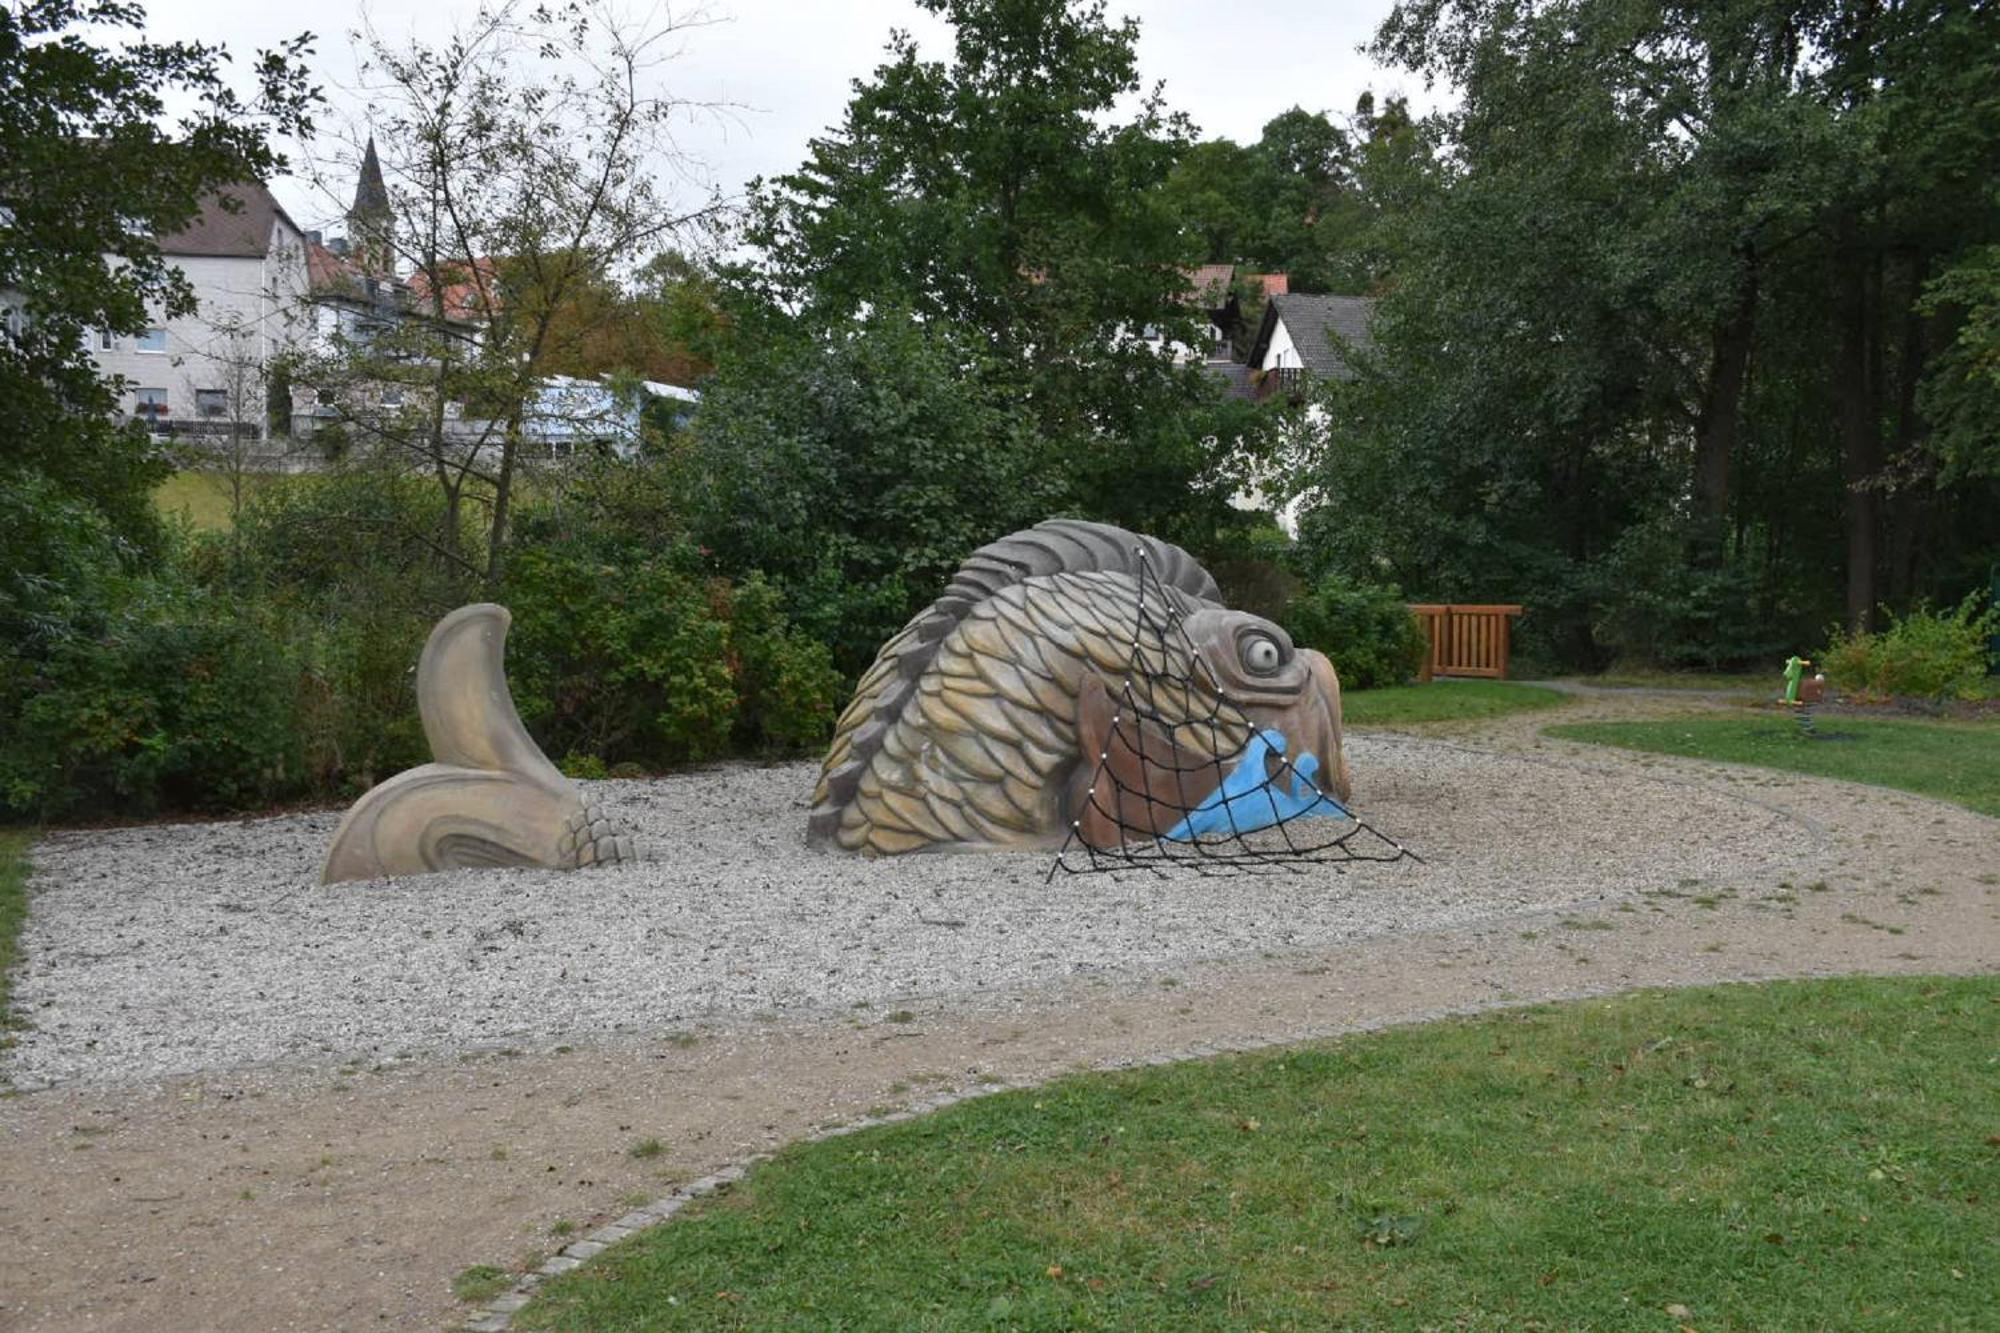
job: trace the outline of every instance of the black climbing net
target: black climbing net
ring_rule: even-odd
[[[1305,874],[1310,867],[1422,858],[1342,808],[1313,778],[1293,763],[1299,756],[1276,749],[1227,691],[1184,628],[1182,612],[1159,579],[1143,548],[1136,548],[1138,571],[1133,643],[1123,682],[1114,699],[1109,735],[1097,757],[1086,799],[1090,814],[1079,813],[1047,876],[1140,869],[1161,875],[1182,867],[1205,875],[1230,876],[1282,871]],[[1086,821],[1122,834],[1117,846],[1099,847],[1083,834]],[[1254,765],[1256,753],[1265,760],[1260,781]],[[1136,783],[1119,774],[1121,767],[1138,774]]]

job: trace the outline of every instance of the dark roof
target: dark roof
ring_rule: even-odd
[[[363,161],[359,171],[353,203],[348,213],[350,220],[362,215],[387,215],[390,211],[390,204],[375,144],[371,134],[367,141]]]
[[[1226,360],[1212,360],[1205,363],[1205,369],[1223,383],[1224,396],[1253,402],[1258,395],[1254,369],[1248,365]]]
[[[280,219],[295,231],[300,230],[262,183],[252,181],[230,184],[204,197],[199,215],[182,231],[158,238],[161,252],[169,255],[219,257],[265,257],[269,251],[274,221]],[[223,208],[223,197],[239,201],[241,206],[234,211]]]
[[[1304,366],[1315,378],[1351,379],[1355,376],[1345,357],[1346,347],[1363,352],[1373,344],[1369,326],[1375,302],[1371,298],[1277,293],[1269,298],[1249,360],[1251,365],[1261,365],[1278,321],[1283,320]]]

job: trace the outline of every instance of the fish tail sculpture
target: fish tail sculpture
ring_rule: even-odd
[[[1057,848],[1073,833],[1105,849],[1139,837],[1192,838],[1217,829],[1241,833],[1307,813],[1344,815],[1351,785],[1343,757],[1339,684],[1331,663],[1318,652],[1297,649],[1279,625],[1224,607],[1215,580],[1181,548],[1103,524],[1057,519],[991,543],[969,557],[943,595],[884,645],[837,724],[808,820],[809,843],[872,855],[934,850]],[[1171,620],[1181,631],[1162,635],[1156,627]]]
[[[435,761],[392,777],[368,791],[350,808],[337,831],[322,870],[321,883],[427,873],[458,868],[524,866],[566,869],[636,859],[633,841],[614,827],[595,794],[582,792],[553,766],[523,727],[513,703],[504,672],[504,648],[511,617],[499,604],[474,604],[449,613],[433,629],[420,660],[417,687],[420,715]]]

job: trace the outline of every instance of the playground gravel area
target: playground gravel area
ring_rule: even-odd
[[[1233,878],[1129,872],[1047,880],[1048,855],[951,855],[868,861],[806,850],[801,841],[814,765],[727,766],[650,781],[601,783],[608,805],[646,844],[648,860],[591,872],[481,871],[320,887],[315,877],[338,813],[57,834],[38,844],[14,1010],[28,1025],[0,1060],[0,1078],[17,1088],[128,1083],[265,1065],[421,1062],[452,1053],[658,1037],[678,1030],[948,999],[960,1013],[1003,1012],[1022,998],[1091,979],[1131,980],[1203,963],[1314,954],[1358,940],[1621,901],[1663,891],[1807,875],[1831,853],[1814,823],[1754,798],[1626,763],[1490,752],[1430,739],[1368,735],[1350,741],[1360,811],[1369,822],[1425,859]]]

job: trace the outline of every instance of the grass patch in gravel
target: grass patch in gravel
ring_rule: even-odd
[[[1815,721],[1822,739],[1803,737],[1789,716],[1690,718],[1659,721],[1562,724],[1545,729],[1548,736],[1708,760],[1742,763],[1888,787],[1952,801],[1986,814],[2000,816],[2000,724],[1863,719],[1822,713]]]
[[[29,851],[34,835],[26,830],[0,829],[0,1031],[13,1025],[8,1011],[11,995],[10,977],[17,958],[18,938],[27,916],[26,882],[31,869]]]
[[[453,1294],[460,1302],[473,1303],[488,1301],[508,1290],[518,1278],[517,1274],[494,1266],[481,1264],[468,1267],[455,1276],[452,1283]]]
[[[788,1328],[1715,1327],[1976,1326],[1989,1316],[2000,1164],[1991,1100],[1999,980],[1857,979],[1655,992],[1457,1020],[1305,1047],[1063,1081],[962,1104],[926,1118],[788,1149],[739,1184],[549,1283],[516,1326],[571,1329]]]
[[[1539,686],[1497,681],[1451,680],[1342,693],[1343,721],[1348,725],[1362,727],[1393,727],[1431,722],[1480,720],[1514,712],[1551,708],[1566,702],[1564,694]]]

